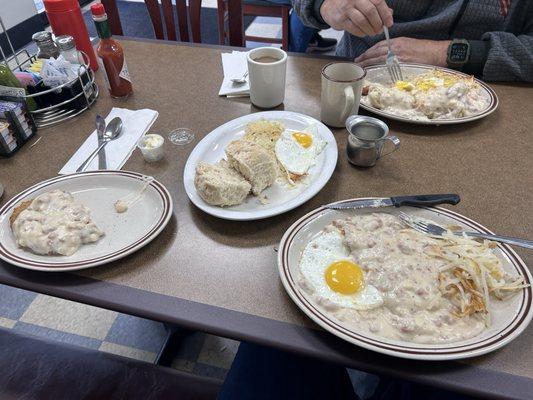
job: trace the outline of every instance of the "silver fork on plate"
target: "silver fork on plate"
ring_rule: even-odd
[[[531,249],[533,249],[533,241],[523,239],[504,236],[481,233],[477,232],[457,231],[452,232],[442,227],[425,221],[402,212],[400,212],[399,217],[404,224],[422,233],[434,236],[443,236],[447,231],[457,236],[464,236],[480,238],[505,243]]]
[[[387,42],[388,49],[386,61],[386,66],[389,73],[393,82],[394,83],[400,80],[403,80],[403,77],[401,69],[400,64],[396,56],[391,49],[389,32],[387,27],[383,25],[384,32]]]

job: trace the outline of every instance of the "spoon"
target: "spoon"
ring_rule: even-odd
[[[86,169],[94,158],[99,152],[103,148],[107,145],[107,143],[119,137],[121,133],[123,125],[121,118],[116,117],[106,126],[106,130],[103,136],[102,143],[98,147],[80,166],[75,172],[82,172],[86,170]]]
[[[236,84],[242,84],[246,83],[246,78],[248,75],[248,71],[244,73],[244,75],[240,78],[232,78],[231,81]]]

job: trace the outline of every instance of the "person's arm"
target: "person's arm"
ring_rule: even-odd
[[[292,3],[294,10],[298,15],[304,24],[308,26],[314,27],[318,29],[327,29],[330,27],[322,18],[319,13],[315,13],[315,3],[319,3],[321,5],[324,0],[292,0]]]
[[[487,81],[516,81],[533,82],[533,27],[529,33],[517,35],[506,32],[494,32],[486,33],[482,36],[482,40],[469,40],[470,48],[470,56],[468,62],[460,69],[465,73],[478,76]],[[447,40],[439,41],[401,37],[391,39],[392,50],[401,62],[410,63],[419,63],[447,67],[447,49],[451,41]],[[364,53],[353,60],[363,67],[385,63],[387,52],[387,44],[385,40],[377,43]]]
[[[384,24],[389,27],[393,24],[392,10],[387,5],[385,0],[292,0],[293,8],[300,17],[305,25],[311,26],[320,29],[325,29],[331,27],[337,30],[346,31],[356,36],[372,36],[382,32]]]
[[[491,81],[516,81],[533,82],[533,16],[524,34],[516,35],[506,32],[491,32],[484,34],[482,38],[486,48],[486,57],[482,71],[482,76],[484,80]]]

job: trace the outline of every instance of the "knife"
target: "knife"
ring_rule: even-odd
[[[429,206],[441,204],[448,204],[455,205],[460,202],[460,197],[456,194],[432,194],[428,195],[396,196],[388,198],[365,199],[329,204],[324,206],[325,208],[338,210],[367,208],[411,206]]]
[[[98,142],[99,147],[102,143],[104,134],[106,126],[105,120],[102,116],[98,115],[96,117],[96,127]],[[102,148],[98,154],[98,170],[103,170],[107,169],[107,164],[106,159],[105,148]]]

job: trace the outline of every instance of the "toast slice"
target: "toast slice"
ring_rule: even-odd
[[[195,186],[200,197],[210,205],[225,206],[237,205],[243,203],[251,189],[250,183],[243,178],[238,172],[229,167],[224,159],[215,164],[211,164],[204,162],[200,162],[197,166],[194,181]]]
[[[266,188],[270,186],[276,180],[278,168],[274,156],[267,150],[256,143],[241,139],[230,142],[225,150],[228,160],[229,165],[243,176],[251,183],[253,194],[257,196]]]

